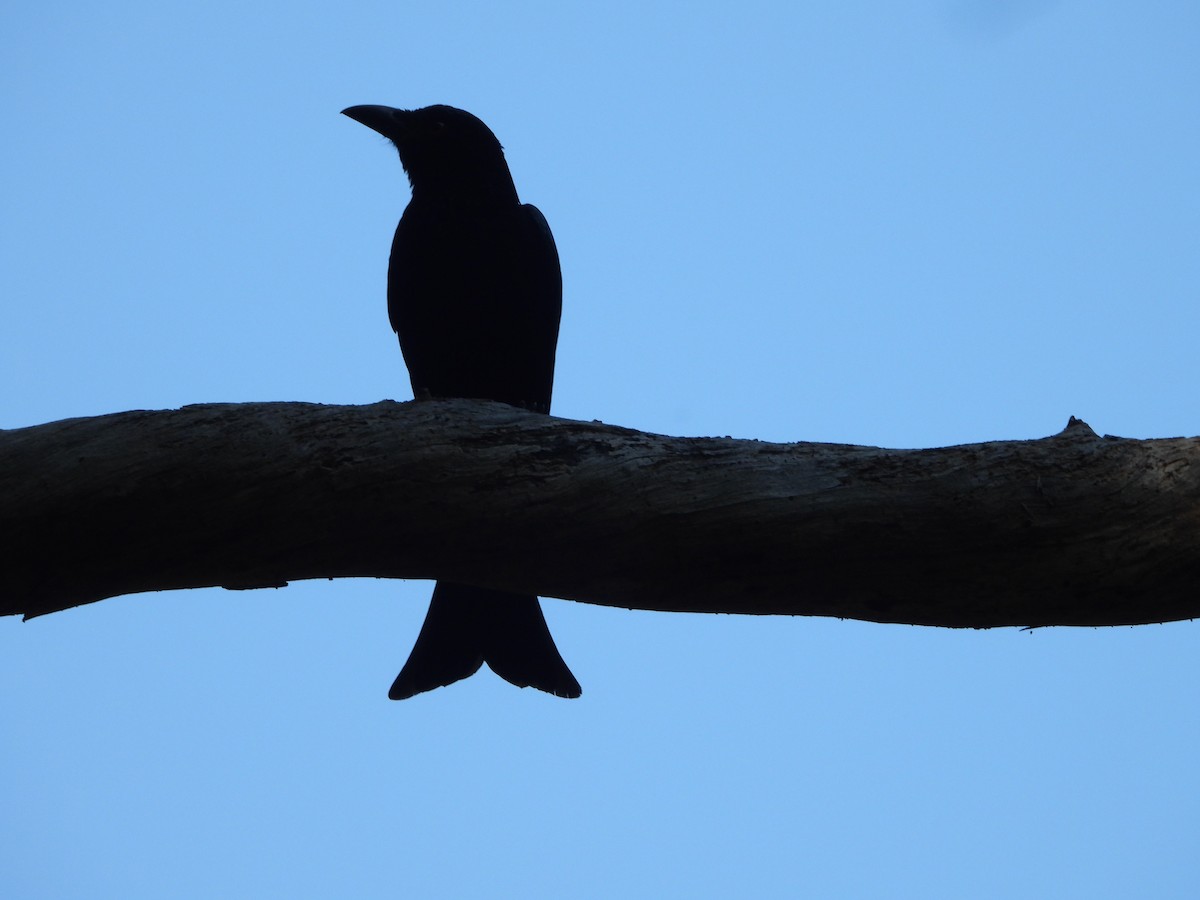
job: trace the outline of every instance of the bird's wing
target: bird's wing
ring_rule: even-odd
[[[530,336],[531,346],[542,348],[536,356],[536,364],[540,369],[532,379],[537,388],[528,407],[540,412],[549,412],[552,389],[555,355],[562,304],[562,276],[556,244],[547,221],[538,208],[526,203],[522,208],[530,228],[529,237],[522,243],[527,249],[526,276],[530,281],[526,289],[532,305],[527,318],[528,327],[537,333]]]

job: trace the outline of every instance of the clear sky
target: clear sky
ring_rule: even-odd
[[[1199,434],[1200,330],[1200,7],[1191,2],[862,2],[166,3],[16,3],[0,14],[0,99],[8,122],[0,148],[0,427],[195,402],[293,400],[356,404],[411,396],[383,298],[388,245],[409,192],[395,152],[381,138],[337,113],[349,104],[460,105],[486,120],[505,145],[521,197],[543,209],[558,239],[566,288],[554,412],[664,433],[917,447],[1052,435],[1075,414],[1100,432],[1142,438]],[[0,620],[0,895],[25,898],[398,897],[1193,897],[1199,877],[1200,629],[1189,623],[1135,628],[957,631],[815,619],[649,614],[546,599],[546,617],[585,694],[573,703],[513,688],[489,673],[398,705],[385,697],[424,616],[429,583],[357,580],[242,593],[207,590],[118,598],[34,621]]]

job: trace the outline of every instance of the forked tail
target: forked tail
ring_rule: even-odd
[[[389,699],[401,700],[473,675],[485,661],[496,674],[518,687],[532,687],[567,699],[581,696],[581,688],[560,655],[550,633],[536,597],[442,582],[436,584],[428,613],[409,658],[389,691]]]

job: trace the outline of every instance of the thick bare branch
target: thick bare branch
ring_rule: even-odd
[[[173,411],[137,411],[0,432],[0,614],[37,615],[121,594],[214,585],[236,588],[280,586],[291,580],[356,576],[442,578],[615,606],[660,610],[817,615],[947,626],[1132,624],[1190,618],[1200,614],[1200,438],[1138,441],[1098,436],[1076,419],[1054,438],[915,451],[821,444],[773,444],[742,440],[668,437],[536,415],[486,401],[441,401],[352,407],[291,403],[192,406]]]

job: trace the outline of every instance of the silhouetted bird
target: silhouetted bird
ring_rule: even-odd
[[[542,413],[549,413],[561,303],[561,274],[555,242],[544,217],[533,205],[521,204],[499,142],[483,121],[462,110],[442,105],[409,111],[374,105],[348,107],[343,113],[394,142],[411,185],[412,197],[399,222],[392,245],[388,277],[388,317],[398,337],[416,398],[487,398]],[[390,699],[403,699],[472,675],[485,662],[501,677],[520,687],[531,686],[562,697],[578,697],[582,691],[555,646],[536,597],[438,581],[425,620],[410,657],[389,691]]]

